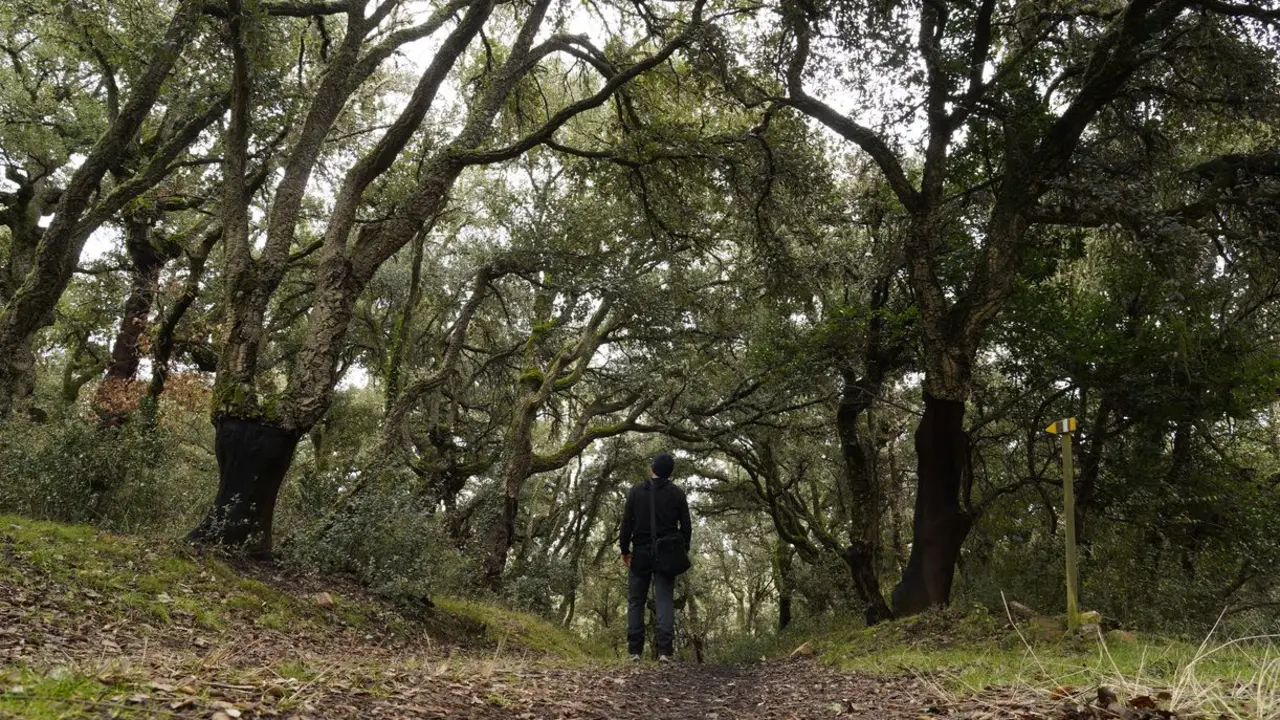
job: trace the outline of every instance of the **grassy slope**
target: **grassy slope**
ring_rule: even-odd
[[[454,656],[552,657],[559,663],[580,663],[592,658],[592,651],[574,635],[534,617],[474,601],[437,599],[435,608],[392,608],[360,593],[359,588],[314,579],[278,576],[259,566],[235,566],[181,544],[115,535],[92,529],[0,515],[0,717],[100,716],[105,709],[128,706],[130,697],[160,688],[169,692],[216,662],[229,669],[218,681],[265,683],[286,700],[323,672],[332,674],[337,657],[357,668],[356,675],[376,676],[383,666]],[[329,592],[333,607],[320,607],[317,592]],[[186,682],[183,692],[202,694],[194,682]]]
[[[1158,699],[1161,706],[1192,707],[1231,718],[1280,717],[1280,657],[1268,638],[1234,641],[1210,638],[1199,644],[1116,632],[1103,637],[1067,637],[1058,618],[1036,618],[1011,627],[1005,618],[992,617],[981,610],[945,610],[869,628],[827,625],[819,628],[794,628],[764,646],[753,648],[755,656],[781,656],[806,643],[826,661],[845,669],[889,675],[910,674],[928,678],[942,694],[953,697],[969,695],[995,687],[1016,688],[1053,697],[1091,697],[1099,686],[1109,686],[1128,698],[1143,695]]]

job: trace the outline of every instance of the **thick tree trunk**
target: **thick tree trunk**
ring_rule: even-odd
[[[7,349],[0,357],[0,418],[5,417],[33,393],[35,385],[35,371],[36,357],[32,348],[34,336],[27,336]]]
[[[17,187],[17,191],[4,198],[5,204],[0,210],[9,233],[4,267],[0,267],[0,307],[9,303],[22,284],[35,261],[36,253],[43,231],[39,224],[40,217],[48,212],[58,193],[47,187],[49,180],[45,179],[33,181],[16,167],[5,167],[5,178]],[[34,335],[29,335],[23,342],[14,344],[9,351],[0,356],[0,417],[6,417],[12,408],[30,395],[34,389],[35,354],[33,348]]]
[[[894,613],[885,601],[875,569],[876,552],[874,546],[856,539],[847,549],[843,557],[850,570],[854,586],[860,598],[867,605],[863,616],[868,627],[894,618]]]
[[[191,541],[246,550],[251,556],[270,557],[272,524],[277,496],[290,465],[300,436],[296,433],[251,420],[224,418],[216,422],[215,451],[219,467],[220,482],[213,508],[189,536]]]
[[[892,595],[893,613],[899,617],[917,614],[930,608],[946,605],[949,601],[952,583],[961,548],[972,523],[961,507],[961,491],[969,471],[969,442],[963,426],[965,407],[963,401],[940,399],[925,392],[925,411],[914,438],[919,468],[913,527],[913,543],[907,566]]]
[[[495,589],[500,587],[510,549],[514,542],[516,523],[519,510],[518,498],[504,492],[499,499],[500,505],[497,518],[490,525],[486,534],[486,553],[482,568],[484,582],[489,587]]]

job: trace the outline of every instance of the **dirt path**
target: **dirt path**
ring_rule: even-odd
[[[427,677],[386,697],[323,697],[298,710],[300,717],[335,717],[339,711],[352,717],[499,718],[657,720],[789,720],[793,718],[916,718],[946,711],[930,702],[931,692],[916,680],[878,678],[835,672],[814,662],[765,664],[746,667],[684,665],[623,668],[569,669],[531,666],[519,669],[501,669],[488,676]]]
[[[348,630],[312,634],[246,625],[211,633],[184,627],[155,628],[139,621],[106,620],[95,612],[67,612],[64,593],[0,585],[0,718],[57,717],[130,718],[169,717],[229,720],[236,718],[458,718],[538,720],[786,720],[816,718],[907,720],[937,717],[983,719],[1058,720],[1050,707],[1023,707],[1003,696],[949,704],[936,686],[923,678],[873,676],[839,671],[809,658],[733,667],[645,662],[578,665],[561,660],[488,654],[420,643],[383,644],[376,636]]]
[[[781,661],[736,667],[655,663],[566,666],[559,660],[449,655],[446,648],[383,647],[362,637],[327,638],[325,643],[262,630],[238,639],[222,635],[207,642],[175,634],[146,638],[131,624],[99,625],[91,620],[69,625],[26,614],[19,619],[0,598],[0,718],[53,717],[171,717],[228,720],[235,718],[448,718],[566,720],[782,720],[822,718],[913,720],[924,717],[975,718],[1017,717],[1026,720],[1058,717],[1010,707],[1005,701],[948,705],[929,681],[908,677],[879,677],[837,671],[814,660]],[[22,688],[14,667],[25,667],[45,678]],[[59,683],[65,680],[82,683],[74,693],[62,694]]]
[[[1009,696],[951,702],[928,680],[910,676],[884,677],[841,672],[810,658],[732,667],[704,665],[575,661],[471,645],[440,641],[449,635],[422,627],[400,634],[385,632],[377,617],[349,623],[343,617],[363,606],[350,602],[326,608],[301,579],[262,577],[274,587],[233,573],[228,567],[137,546],[137,542],[53,528],[54,540],[0,534],[0,718],[201,718],[208,720],[263,718],[459,718],[535,720],[794,720],[817,718],[916,720],[920,718],[1059,720],[1063,713],[1020,706]]]
[[[937,717],[962,718],[1018,717],[1027,720],[1051,717],[1022,708],[979,703],[950,707],[937,703],[937,695],[922,682],[910,679],[889,679],[835,672],[816,663],[775,663],[746,667],[680,666],[665,667],[572,669],[533,666],[519,667],[474,661],[455,661],[439,671],[428,667],[413,671],[391,668],[375,673],[335,674],[306,683],[275,679],[260,683],[188,678],[183,687],[154,682],[135,694],[104,698],[102,707],[123,716],[143,715],[215,718],[445,718],[569,720],[785,720],[815,718],[856,718],[898,720]]]

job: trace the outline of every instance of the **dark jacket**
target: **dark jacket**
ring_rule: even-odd
[[[636,552],[647,554],[651,551],[650,516],[650,497],[655,494],[657,503],[655,508],[656,522],[659,530],[658,537],[666,537],[680,533],[683,537],[686,549],[690,547],[692,529],[686,493],[667,478],[655,478],[634,485],[628,493],[621,526],[619,542],[622,555],[631,554],[633,547]],[[651,494],[649,487],[651,481],[656,486]]]

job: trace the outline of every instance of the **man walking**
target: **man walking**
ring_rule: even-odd
[[[652,580],[656,609],[655,648],[660,662],[671,662],[674,649],[674,578],[688,567],[687,555],[692,533],[688,504],[685,492],[670,481],[676,460],[664,451],[652,459],[650,479],[632,486],[627,496],[620,532],[620,549],[623,563],[629,568],[628,591],[628,648],[631,660],[638,661],[642,656],[645,633],[645,605]]]

